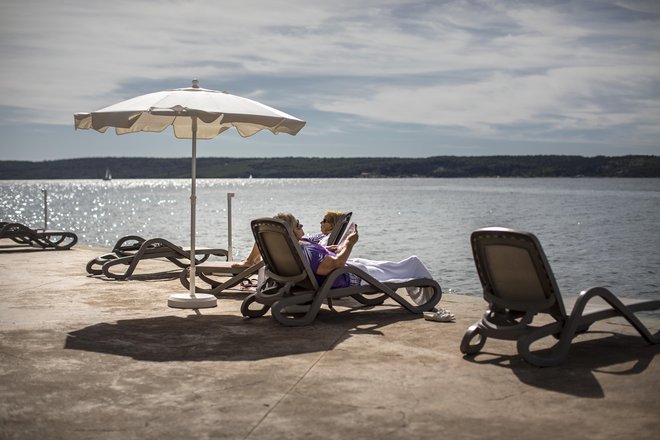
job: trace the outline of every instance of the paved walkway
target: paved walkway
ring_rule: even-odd
[[[10,249],[0,239],[0,439],[189,439],[463,439],[504,438],[655,439],[660,431],[660,346],[649,346],[619,319],[595,325],[594,332],[576,339],[567,362],[558,368],[535,369],[516,356],[515,343],[489,340],[484,353],[472,359],[464,359],[458,348],[464,330],[481,317],[485,304],[481,298],[445,294],[440,305],[456,314],[456,323],[428,322],[393,305],[370,309],[351,310],[351,303],[343,303],[339,313],[324,309],[313,326],[285,329],[269,317],[245,321],[239,311],[244,292],[225,293],[215,308],[196,312],[167,308],[168,295],[184,291],[175,274],[139,275],[129,281],[110,281],[85,275],[85,263],[100,252],[79,246],[69,251],[30,251]],[[174,266],[152,262],[142,270],[163,270]]]

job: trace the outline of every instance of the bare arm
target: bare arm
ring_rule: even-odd
[[[335,269],[341,267],[345,266],[353,247],[357,242],[359,237],[356,226],[355,231],[348,236],[344,245],[340,251],[334,256],[326,256],[319,265],[316,272],[319,275],[323,276],[327,275]]]

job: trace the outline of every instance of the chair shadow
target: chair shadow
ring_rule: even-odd
[[[605,394],[595,374],[630,375],[640,374],[647,369],[654,357],[660,353],[660,345],[649,345],[641,337],[607,332],[589,332],[589,334],[602,333],[610,336],[601,338],[575,342],[571,346],[568,357],[564,363],[557,367],[540,368],[527,363],[519,355],[501,355],[485,351],[473,356],[464,356],[464,359],[477,364],[488,364],[511,369],[521,382],[535,387],[578,397],[593,398],[604,398]],[[538,350],[539,355],[549,350]]]
[[[179,278],[180,273],[180,269],[178,270],[173,270],[156,272],[146,273],[133,274],[125,279],[120,279],[110,278],[103,275],[87,274],[86,277],[97,279],[103,281],[115,282],[130,281],[144,281],[167,280],[174,280]]]
[[[400,321],[420,318],[402,310],[382,310],[359,313],[335,312],[323,309],[312,325],[301,327],[286,327],[277,323],[269,316],[249,319],[232,315],[190,315],[186,317],[170,316],[140,319],[122,320],[111,323],[101,323],[82,328],[68,333],[63,348],[124,356],[138,360],[158,362],[185,361],[249,361],[330,350],[353,334],[381,334],[379,328]]]
[[[43,248],[39,247],[16,244],[17,245],[0,245],[0,254],[22,253],[41,252],[58,252],[72,250],[72,249]]]

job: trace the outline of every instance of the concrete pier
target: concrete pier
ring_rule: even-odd
[[[464,359],[458,348],[462,335],[485,311],[485,302],[479,297],[444,294],[440,305],[457,315],[454,323],[431,322],[410,314],[393,303],[374,308],[360,308],[350,300],[339,301],[336,312],[324,307],[314,324],[303,328],[285,328],[270,318],[243,319],[239,309],[246,292],[238,290],[223,293],[216,308],[194,311],[167,308],[167,298],[171,293],[184,292],[173,265],[154,261],[142,265],[130,281],[113,281],[86,275],[84,264],[104,250],[77,247],[68,251],[44,251],[14,247],[0,239],[0,439],[341,439],[656,439],[660,430],[660,346],[650,346],[619,318],[595,324],[590,333],[576,338],[566,363],[557,368],[535,368],[517,356],[514,342],[489,340],[479,356]]]

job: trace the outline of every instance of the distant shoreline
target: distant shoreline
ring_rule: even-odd
[[[280,158],[237,158],[207,157],[197,158],[197,178],[392,178],[413,177],[434,178],[487,177],[660,177],[660,156],[641,155],[592,157],[552,155],[524,156],[436,156],[424,158],[323,158],[288,157]],[[86,158],[43,161],[0,161],[0,180],[75,179],[102,179],[109,168],[114,179],[155,178],[191,178],[191,158],[182,158],[106,157],[102,158]]]

